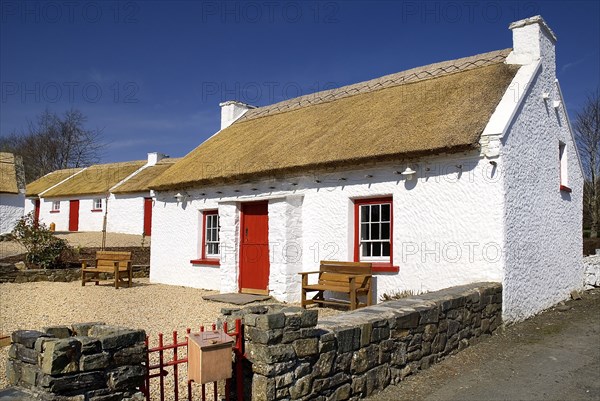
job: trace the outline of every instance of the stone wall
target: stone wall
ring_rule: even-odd
[[[0,283],[4,283],[8,282],[13,283],[38,282],[42,281],[57,282],[68,282],[81,280],[81,272],[79,268],[61,269],[33,269],[21,270],[16,268],[14,264],[10,263],[0,263]],[[149,277],[149,265],[133,265],[133,277],[138,278]]]
[[[245,350],[250,363],[246,373],[251,383],[251,400],[355,400],[369,396],[417,371],[423,369],[491,334],[501,324],[502,288],[499,283],[478,283],[447,289],[409,298],[387,302],[350,312],[343,313],[317,321],[317,311],[279,305],[253,306],[228,312],[227,321],[242,317],[244,322]]]
[[[59,401],[111,401],[116,400],[143,401],[144,397],[140,390],[147,372],[144,364],[146,356],[145,335],[144,330],[132,330],[120,327],[110,326],[98,322],[74,324],[70,327],[64,326],[48,327],[42,331],[22,330],[13,332],[6,374],[10,385],[24,389],[34,397],[42,401],[50,400]]]
[[[593,288],[600,287],[600,255],[591,255],[583,258],[584,270],[584,288],[589,289]]]

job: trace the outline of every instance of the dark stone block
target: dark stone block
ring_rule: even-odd
[[[419,324],[420,316],[419,312],[407,312],[406,314],[396,317],[394,327],[398,329],[405,329],[416,328]]]
[[[77,394],[83,391],[92,390],[103,388],[106,386],[105,378],[103,373],[95,371],[96,372],[88,372],[71,375],[57,377],[44,374],[39,384],[43,387],[54,393],[65,395]]]
[[[100,341],[103,350],[112,350],[130,347],[137,344],[144,343],[146,335],[144,330],[134,330],[113,326],[97,325],[90,328],[89,335],[93,337],[97,337]]]
[[[301,327],[305,328],[308,327],[313,327],[317,325],[318,319],[318,311],[316,310],[303,310],[301,316]]]
[[[14,343],[9,350],[9,356],[15,358],[16,358],[25,363],[37,365],[39,360],[40,353],[34,349],[28,348],[21,344]]]
[[[129,365],[133,365],[140,364],[145,361],[147,352],[147,347],[143,344],[139,344],[132,347],[125,348],[118,351],[113,354],[113,362],[115,366]]]
[[[264,315],[259,315],[256,319],[256,327],[260,329],[266,330],[273,329],[279,329],[284,328],[286,320],[285,314],[281,313],[272,313]]]
[[[81,349],[82,354],[95,354],[100,352],[102,348],[100,342],[97,338],[84,336],[77,336],[72,338],[78,340],[82,344]]]
[[[107,382],[110,389],[115,390],[131,390],[141,386],[144,382],[146,371],[144,367],[138,365],[136,366],[122,366],[108,372],[107,374],[108,380]]]
[[[110,354],[103,352],[102,353],[87,355],[82,355],[80,359],[80,371],[84,371],[101,370],[108,368],[110,363]]]
[[[67,339],[60,339],[46,342],[44,348],[42,364],[42,370],[45,374],[54,375],[77,372],[79,369],[79,359],[81,355],[81,343],[72,337]]]
[[[93,326],[100,325],[105,325],[105,323],[103,322],[86,322],[82,323],[78,323],[74,324],[71,326],[73,334],[77,336],[87,336],[89,335],[89,331]]]
[[[72,334],[72,332],[70,328],[66,326],[50,326],[43,329],[45,333],[49,335],[50,336],[55,337],[61,339],[70,337]]]
[[[33,350],[36,340],[41,337],[51,337],[47,334],[39,331],[31,330],[17,330],[12,333],[11,339],[13,343],[17,343],[22,345]]]
[[[307,338],[305,339],[299,339],[293,342],[293,347],[297,357],[302,358],[308,356],[314,355],[318,353],[318,338]]]
[[[360,328],[356,327],[349,328],[342,328],[336,332],[336,336],[338,347],[338,352],[343,353],[359,349],[360,347]]]

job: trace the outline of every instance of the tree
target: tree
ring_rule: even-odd
[[[13,153],[22,156],[25,169],[25,176],[28,183],[48,173],[59,169],[80,167],[84,167],[99,162],[102,149],[106,146],[102,142],[102,131],[98,129],[89,129],[85,127],[88,118],[79,110],[71,109],[62,115],[46,110],[33,121],[29,121],[27,129],[21,132],[14,132],[7,136],[0,138],[0,150]]]
[[[577,113],[575,124],[576,138],[584,170],[585,179],[584,190],[584,209],[585,219],[590,221],[590,238],[597,238],[600,220],[600,111],[600,87],[596,91],[588,95],[586,102],[581,111]]]

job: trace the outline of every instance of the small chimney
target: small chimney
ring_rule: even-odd
[[[247,112],[249,110],[257,107],[250,105],[237,101],[227,101],[219,104],[221,108],[221,130],[228,127]]]
[[[511,64],[526,65],[537,61],[541,59],[546,66],[555,69],[555,44],[557,40],[556,36],[548,26],[542,17],[538,15],[511,23],[509,27],[513,34],[513,50],[507,58],[506,63]]]
[[[153,166],[157,164],[158,162],[164,158],[168,158],[170,156],[157,152],[152,152],[148,153],[148,160],[147,165],[149,166]]]

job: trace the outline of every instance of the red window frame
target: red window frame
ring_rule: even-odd
[[[393,201],[393,197],[381,197],[375,198],[354,199],[354,262],[360,262],[360,206],[364,205],[373,204],[390,203],[390,258],[389,262],[372,262],[372,272],[399,272],[399,266],[393,266],[393,230],[394,224]]]
[[[202,212],[202,230],[201,234],[202,238],[201,245],[201,258],[192,260],[189,263],[196,264],[211,265],[220,266],[220,258],[217,258],[211,255],[211,257],[207,257],[206,252],[206,232],[207,216],[212,215],[218,215],[218,210],[207,210]]]

